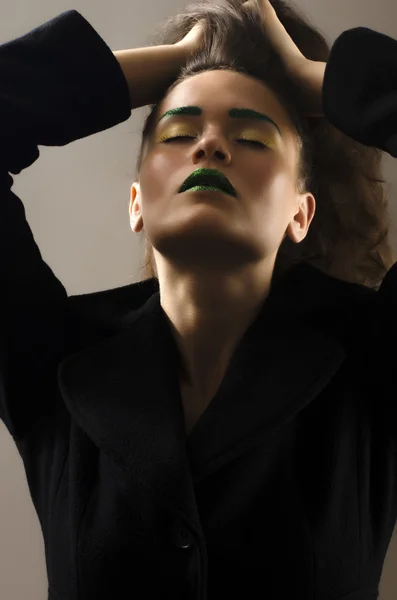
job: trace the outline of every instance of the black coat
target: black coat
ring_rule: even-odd
[[[39,254],[20,199],[11,191],[12,177],[39,158],[38,145],[60,146],[124,122],[131,114],[128,87],[118,63],[108,46],[77,10],[64,13],[22,37],[0,46],[0,253],[1,296],[0,329],[0,416],[14,439],[24,464],[30,491],[43,532],[51,600],[167,599],[182,600],[266,599],[271,600],[374,600],[397,514],[397,415],[395,345],[397,333],[397,264],[388,273],[378,291],[332,278],[306,263],[298,264],[271,292],[261,312],[239,344],[218,393],[186,439],[176,366],[177,351],[159,296],[158,283],[153,279],[111,290],[71,297]],[[324,83],[324,110],[329,120],[345,134],[397,156],[397,41],[364,28],[344,32],[333,45]]]

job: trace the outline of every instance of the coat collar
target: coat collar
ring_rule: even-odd
[[[346,356],[342,338],[346,330],[346,297],[368,288],[335,280],[305,262],[292,267],[287,277],[272,290],[256,320],[246,332],[235,352],[225,377],[215,397],[187,439],[184,430],[184,418],[177,375],[177,350],[167,318],[161,306],[157,280],[151,279],[124,288],[71,299],[94,313],[97,299],[106,304],[110,320],[118,319],[118,328],[115,334],[64,359],[59,366],[58,379],[63,399],[72,419],[99,448],[130,473],[145,473],[144,482],[153,490],[162,491],[174,481],[180,467],[189,463],[193,479],[197,482],[248,450],[262,437],[276,431],[314,400],[340,367]]]

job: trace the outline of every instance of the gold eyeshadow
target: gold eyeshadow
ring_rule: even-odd
[[[197,133],[196,132],[188,131],[185,126],[181,127],[181,126],[177,127],[173,126],[172,128],[166,129],[164,133],[160,134],[157,139],[157,142],[161,142],[169,138],[182,135],[191,136],[197,135]]]
[[[156,141],[158,143],[163,142],[170,138],[180,136],[194,136],[198,135],[197,132],[187,130],[186,125],[177,127],[175,126],[165,130],[165,132],[159,135]],[[273,146],[273,141],[269,135],[265,135],[254,130],[243,130],[239,135],[235,134],[238,139],[245,139],[248,141],[257,141],[262,143],[267,146]]]
[[[272,136],[266,135],[257,131],[253,130],[242,130],[242,131],[238,137],[245,139],[251,140],[258,141],[265,144],[267,146],[272,146],[274,145],[274,141],[272,138]]]
[[[276,129],[282,138],[282,134],[280,128],[274,120],[267,115],[261,113],[250,108],[233,108],[228,111],[229,117],[233,119],[242,119],[247,120],[247,119],[271,123]],[[162,116],[157,122],[158,123],[166,117],[171,118],[181,116],[199,116],[203,114],[203,110],[199,107],[195,106],[186,106],[182,107],[177,107],[166,112]]]

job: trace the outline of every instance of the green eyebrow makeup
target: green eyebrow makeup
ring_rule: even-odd
[[[233,108],[228,113],[232,119],[257,120],[270,122],[278,131],[282,138],[282,135],[279,126],[269,116],[248,108]],[[199,107],[193,106],[185,106],[172,109],[164,113],[157,122],[158,123],[166,117],[178,116],[183,115],[198,116],[202,115],[203,110]]]

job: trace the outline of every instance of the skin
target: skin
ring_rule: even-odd
[[[218,390],[234,352],[244,334],[259,314],[269,293],[277,252],[286,234],[295,243],[300,243],[306,236],[315,213],[316,203],[312,193],[298,194],[296,182],[298,151],[294,127],[285,109],[271,90],[265,84],[243,74],[218,70],[200,73],[182,82],[164,98],[159,108],[159,117],[168,110],[187,105],[203,108],[202,116],[176,116],[160,120],[152,135],[143,160],[138,180],[132,184],[129,209],[131,229],[137,233],[144,230],[153,246],[159,280],[161,305],[168,318],[180,355],[180,382],[196,406],[206,406]],[[229,179],[238,194],[237,198],[216,192],[177,192],[185,179],[198,168],[217,169]],[[267,121],[242,121],[229,118],[228,111],[233,108],[249,108],[271,117],[279,127],[282,135]],[[164,143],[159,139],[163,136],[189,135],[193,137]],[[264,148],[238,140],[245,137],[268,143]]]

